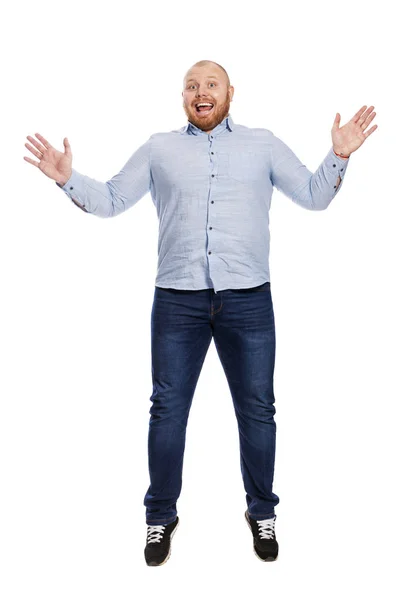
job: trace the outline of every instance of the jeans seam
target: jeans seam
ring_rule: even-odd
[[[149,525],[154,525],[158,523],[164,524],[168,525],[167,524],[173,523],[176,519],[176,515],[172,520],[166,522],[165,519],[161,519],[153,520],[150,524],[146,519],[146,524]]]

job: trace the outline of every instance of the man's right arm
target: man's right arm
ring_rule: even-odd
[[[150,189],[151,176],[150,171],[151,137],[136,150],[118,173],[105,183],[86,176],[73,169],[70,177],[63,186],[59,182],[55,182],[80,209],[100,217],[112,217],[117,215],[131,207],[143,197]]]

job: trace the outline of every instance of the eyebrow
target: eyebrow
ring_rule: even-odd
[[[218,79],[216,76],[210,76],[208,77],[207,78],[207,79],[211,79],[211,78],[219,80]],[[193,78],[191,78],[187,80],[187,84],[188,83],[191,81],[197,81]]]

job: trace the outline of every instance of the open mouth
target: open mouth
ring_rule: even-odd
[[[204,103],[200,102],[195,105],[196,111],[198,113],[207,115],[211,113],[214,107],[214,104],[210,103]]]

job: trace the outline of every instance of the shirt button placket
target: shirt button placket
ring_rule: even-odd
[[[213,137],[211,134],[210,139],[210,153],[213,157],[214,153],[212,150],[211,150],[213,142],[212,143]],[[211,169],[213,170],[215,165],[214,164],[213,158],[211,158]],[[212,173],[210,178],[214,178],[216,174]],[[207,255],[211,255],[213,251],[209,250]],[[211,204],[214,204],[214,200],[211,200]],[[212,230],[212,226],[209,226],[209,230]],[[212,187],[210,190],[210,196],[212,192]]]

